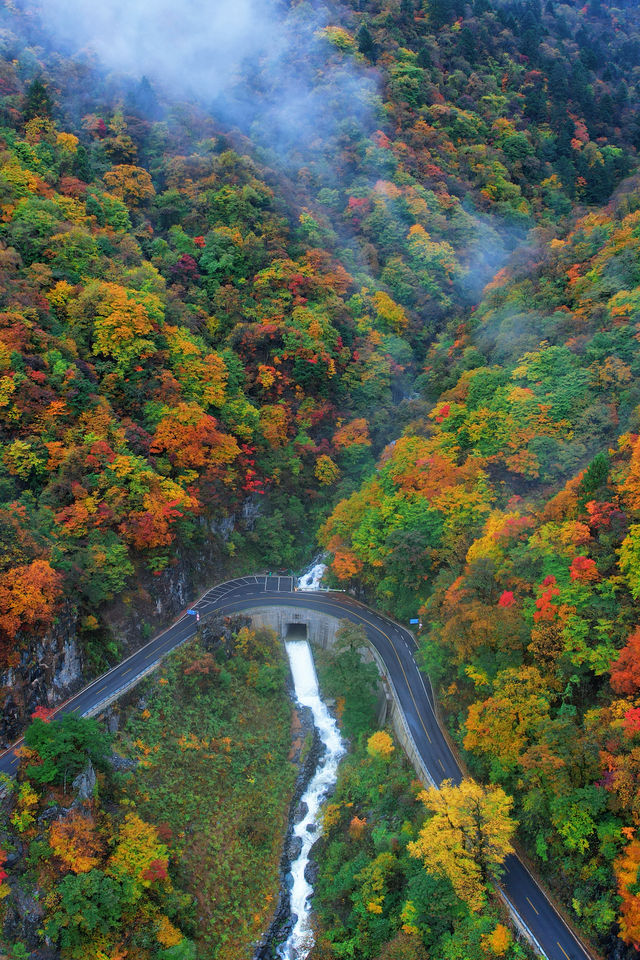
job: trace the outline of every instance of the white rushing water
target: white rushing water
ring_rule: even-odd
[[[298,590],[319,590],[322,579],[327,568],[326,564],[320,562],[315,564],[300,577],[297,584]]]
[[[320,824],[316,822],[317,815],[328,792],[335,785],[339,761],[346,751],[334,719],[320,697],[314,663],[310,647],[306,641],[293,641],[285,643],[298,702],[311,709],[316,727],[322,742],[326,748],[314,775],[302,797],[302,802],[308,808],[305,816],[294,828],[294,836],[302,838],[301,852],[291,866],[293,882],[291,893],[291,912],[296,920],[287,941],[278,948],[278,956],[283,960],[305,960],[313,945],[313,938],[310,926],[310,897],[313,889],[304,876],[311,848],[320,834]]]

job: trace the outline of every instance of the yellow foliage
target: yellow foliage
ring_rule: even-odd
[[[16,391],[16,386],[13,377],[9,376],[0,377],[0,407],[7,406],[12,395]]]
[[[361,884],[361,896],[368,912],[376,914],[382,913],[387,881],[396,867],[397,861],[393,854],[389,852],[381,853],[354,878]]]
[[[485,885],[513,850],[511,841],[517,824],[510,816],[513,802],[500,787],[484,787],[467,778],[457,787],[450,781],[444,781],[439,789],[431,788],[421,794],[420,798],[431,815],[421,829],[417,840],[408,844],[410,854],[421,859],[429,870],[442,873],[449,879],[457,894],[474,911],[481,909],[485,902]]]
[[[414,922],[417,916],[417,911],[413,902],[409,900],[404,903],[401,911],[400,918],[402,921],[402,929],[405,933],[412,934],[419,934],[419,929]]]
[[[510,932],[504,925],[499,923],[492,933],[483,937],[483,944],[488,949],[496,956],[503,956],[512,943],[512,938]]]
[[[183,936],[179,930],[174,926],[166,916],[161,916],[158,925],[156,936],[158,941],[163,947],[168,948],[177,945],[183,940]]]
[[[322,454],[318,459],[315,466],[314,473],[321,485],[328,486],[336,482],[340,475],[340,470],[332,459],[327,455]]]
[[[370,756],[377,759],[389,760],[395,748],[391,736],[385,731],[377,731],[368,738],[367,745],[367,751]]]
[[[397,333],[405,329],[408,324],[408,318],[403,308],[394,302],[389,295],[384,292],[380,291],[373,294],[373,300],[378,318],[387,326]]]
[[[38,795],[27,780],[19,786],[17,808],[11,818],[12,824],[16,827],[19,832],[23,832],[29,828],[35,821],[35,816],[34,809],[38,803]]]
[[[329,831],[340,823],[342,807],[340,803],[328,803],[324,809],[323,818],[323,829],[326,834]]]
[[[68,153],[75,154],[80,140],[73,134],[63,132],[57,134],[56,141],[57,146]]]
[[[73,286],[66,281],[62,280],[55,284],[53,288],[46,294],[48,300],[51,305],[57,309],[64,311],[74,292]]]
[[[149,173],[141,167],[126,164],[116,166],[104,174],[104,181],[111,193],[129,206],[136,207],[150,199],[156,194]]]
[[[25,139],[30,145],[34,145],[42,141],[47,142],[54,142],[56,135],[55,127],[52,121],[48,117],[35,116],[25,124]]]
[[[141,295],[136,291],[129,290],[115,283],[102,282],[87,288],[87,293],[96,299],[93,335],[93,352],[125,362],[154,352],[155,348],[152,342],[144,338],[153,331],[155,325],[153,316],[158,298],[147,294]]]
[[[134,890],[139,897],[143,888],[150,887],[154,880],[149,874],[152,864],[158,864],[165,872],[168,862],[166,845],[160,842],[155,827],[147,823],[135,814],[128,814],[119,829],[117,845],[109,860],[107,872],[114,876],[130,876],[134,882]]]

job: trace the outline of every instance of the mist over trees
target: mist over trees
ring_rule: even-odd
[[[114,612],[151,610],[155,594],[176,581],[260,569],[299,570],[319,544],[329,552],[333,579],[401,619],[422,618],[419,657],[433,680],[450,729],[471,771],[493,793],[506,848],[512,828],[584,935],[606,952],[632,957],[640,942],[638,802],[640,540],[638,183],[640,22],[636,4],[436,0],[331,5],[106,3],[52,2],[5,5],[0,38],[0,662],[6,680],[5,740],[57,698],[29,674],[57,636],[74,634],[87,680],[122,655],[110,626]],[[327,838],[327,864],[341,863],[339,902],[321,881],[322,948],[331,959],[348,949],[364,958],[429,956],[449,960],[457,942],[469,960],[522,954],[496,915],[479,908],[454,871],[434,873],[409,851],[430,811],[419,808],[396,751],[367,736],[374,694],[352,640],[332,679],[350,691],[343,718],[358,743]],[[84,956],[147,903],[139,887],[167,892],[164,841],[153,826],[119,811],[110,834],[92,816],[63,818],[48,841],[63,887],[47,921],[65,957]],[[45,789],[65,790],[43,718],[36,717],[33,772],[12,796],[12,829],[35,844]],[[136,945],[143,960],[157,949],[169,960],[191,951],[188,919],[169,896],[153,921],[160,946]],[[242,677],[259,692],[277,683],[272,665],[254,659]],[[194,664],[193,684],[227,683],[216,659]],[[71,737],[68,767],[75,776],[84,750],[100,769],[101,753]],[[78,943],[68,920],[82,902],[94,905]],[[129,876],[119,846],[146,866]]]

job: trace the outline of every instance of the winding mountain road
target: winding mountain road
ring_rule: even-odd
[[[426,768],[436,785],[446,778],[460,783],[462,772],[437,721],[429,683],[419,670],[414,659],[415,643],[409,631],[345,594],[294,590],[294,578],[262,575],[240,578],[214,587],[196,602],[192,607],[203,616],[213,613],[228,615],[270,605],[284,605],[305,608],[361,624],[382,659],[399,698],[407,725]],[[592,956],[578,940],[524,865],[515,855],[506,860],[501,888],[507,900],[536,940],[540,949],[549,960],[593,960]],[[77,693],[58,709],[58,715],[71,712],[81,715],[93,713],[131,685],[133,680],[148,672],[168,653],[193,636],[197,629],[196,616],[185,614],[175,623],[121,663]],[[16,751],[22,745],[19,741],[0,755],[0,772],[14,774],[19,761]]]

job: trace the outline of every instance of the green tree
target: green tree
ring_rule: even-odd
[[[110,877],[95,869],[79,875],[69,874],[60,881],[57,891],[59,898],[58,907],[46,923],[46,932],[51,939],[65,950],[81,947],[88,937],[107,934],[120,926],[123,908],[130,898],[128,878],[123,880]]]
[[[342,718],[344,729],[348,737],[358,737],[361,733],[369,731],[375,718],[377,670],[372,663],[362,663],[360,650],[368,645],[366,635],[363,627],[348,620],[341,620],[341,625],[336,635],[336,641],[330,666],[327,672],[327,694],[345,703]]]
[[[375,63],[376,57],[376,46],[367,24],[364,21],[360,26],[355,37],[359,52],[363,55]]]
[[[37,116],[42,117],[51,117],[53,105],[46,86],[40,78],[36,78],[28,88],[24,102],[24,116],[27,121],[32,119]]]
[[[35,720],[25,731],[25,744],[38,755],[38,761],[27,764],[26,773],[28,778],[39,784],[57,783],[62,785],[66,792],[66,784],[75,777],[86,765],[88,760],[97,768],[105,769],[112,739],[93,718],[81,718],[72,714],[67,714],[60,719],[49,723],[42,720]]]

